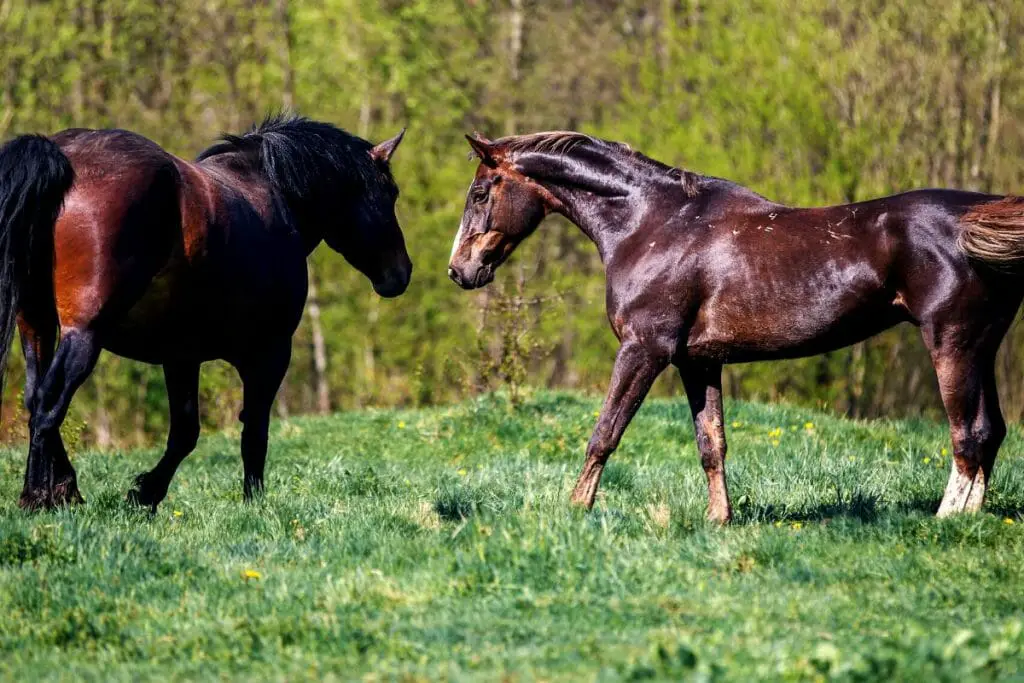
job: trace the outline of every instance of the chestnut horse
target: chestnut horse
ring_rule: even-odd
[[[550,212],[565,215],[596,244],[607,273],[607,316],[620,343],[610,385],[571,500],[588,508],[593,506],[602,470],[656,377],[671,363],[677,367],[685,386],[709,493],[708,519],[724,523],[732,518],[725,473],[726,443],[722,403],[722,364],[813,355],[856,343],[904,321],[919,326],[935,367],[950,425],[955,459],[938,515],[980,510],[1006,428],[998,404],[994,372],[995,353],[1024,296],[1024,200],[950,190],[922,190],[854,204],[822,208],[794,208],[775,203],[733,182],[669,167],[619,144],[567,131],[489,140],[467,136],[479,162],[450,259],[449,276],[466,290],[491,282],[496,269]]]
[[[270,409],[290,360],[292,335],[300,320],[307,292],[306,256],[323,240],[369,278],[380,296],[395,297],[406,289],[413,269],[393,207],[399,194],[388,165],[403,133],[376,146],[331,125],[296,117],[277,116],[239,136],[227,136],[190,163],[172,155],[141,135],[121,130],[68,129],[51,137],[21,136],[0,147],[0,377],[5,364],[16,317],[26,361],[25,405],[30,414],[30,446],[20,506],[33,509],[82,501],[59,431],[74,393],[93,369],[102,348],[131,359],[163,365],[171,415],[166,452],[154,469],[138,476],[128,498],[156,509],[181,461],[193,450],[199,434],[198,385],[200,363],[222,358],[237,368],[244,387],[241,446],[246,500],[262,489]]]

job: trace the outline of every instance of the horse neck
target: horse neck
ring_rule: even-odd
[[[607,262],[622,241],[638,230],[656,202],[660,206],[677,201],[681,205],[691,199],[679,187],[678,182],[667,174],[670,169],[649,168],[632,160],[617,160],[613,164],[588,165],[579,163],[579,159],[566,155],[546,165],[542,178],[532,177],[556,198],[553,209],[575,224],[597,247],[602,261]]]
[[[274,185],[262,169],[232,155],[225,154],[202,160],[198,165],[223,186],[228,187],[246,202],[267,222],[280,221],[291,225],[300,236],[308,257],[324,239],[322,221],[314,219],[321,211],[310,210],[309,206],[291,206]]]
[[[679,180],[669,175],[650,172],[628,185],[630,191],[625,194],[601,194],[569,184],[562,185],[542,183],[558,201],[555,211],[573,222],[597,246],[602,262],[607,263],[614,255],[619,245],[653,218],[664,220],[684,216],[714,215],[747,211],[767,211],[786,207],[769,200],[746,187],[725,179],[698,175],[699,189],[691,193],[682,188]]]
[[[551,186],[547,188],[559,200],[559,205],[555,210],[574,224],[596,245],[602,261],[605,263],[621,242],[632,233],[640,223],[645,210],[644,201],[633,195],[622,197],[603,197],[573,188]]]

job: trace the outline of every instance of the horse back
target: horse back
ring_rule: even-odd
[[[957,245],[961,216],[976,205],[993,200],[991,196],[957,191],[921,190],[854,204],[815,208],[793,208],[726,191],[665,222],[659,216],[619,253],[628,255],[621,262],[609,264],[609,312],[613,322],[636,319],[668,336],[670,328],[679,329],[675,354],[732,362],[811,355],[855,343],[903,321],[919,323],[966,296],[987,297],[984,280]]]

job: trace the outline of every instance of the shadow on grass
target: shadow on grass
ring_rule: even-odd
[[[878,497],[857,492],[844,499],[835,502],[800,508],[790,508],[774,504],[750,505],[738,510],[739,523],[744,524],[772,523],[777,521],[788,522],[811,522],[822,521],[839,517],[855,519],[864,522],[874,522],[880,513]]]
[[[932,497],[901,501],[882,507],[878,497],[857,492],[840,501],[797,509],[771,504],[749,506],[738,511],[739,523],[746,524],[772,523],[777,521],[786,522],[819,522],[837,518],[853,519],[866,523],[875,522],[882,513],[909,514],[918,513],[930,516],[935,515],[942,498]],[[1024,505],[997,502],[985,504],[980,514],[989,514],[1001,518],[1024,519]]]

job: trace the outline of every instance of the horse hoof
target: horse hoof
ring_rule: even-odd
[[[144,473],[137,476],[134,481],[134,486],[128,492],[126,496],[126,501],[140,507],[149,508],[152,513],[155,513],[159,504],[165,495],[158,495],[152,490],[152,486],[148,480],[148,473]]]
[[[732,514],[731,510],[726,510],[724,511],[708,511],[706,517],[710,523],[722,526],[728,526],[732,521]]]
[[[29,512],[52,509],[55,505],[52,496],[49,491],[32,489],[23,491],[18,501],[19,508]]]

